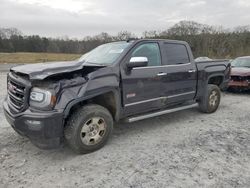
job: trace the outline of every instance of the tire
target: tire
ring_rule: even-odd
[[[113,120],[112,116],[108,110],[100,105],[91,104],[82,107],[73,113],[70,117],[66,124],[64,132],[65,141],[73,151],[80,154],[84,154],[92,152],[97,150],[103,147],[112,133],[113,127]]]
[[[218,108],[220,103],[221,95],[221,93],[220,88],[216,85],[208,84],[206,91],[204,95],[199,102],[199,108],[201,112],[207,113],[211,113],[215,112]]]

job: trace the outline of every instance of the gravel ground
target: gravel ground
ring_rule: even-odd
[[[56,150],[41,150],[32,145],[27,139],[17,135],[7,123],[4,118],[1,106],[0,111],[0,120],[1,124],[0,135],[0,187],[122,187],[228,187],[250,187],[250,98],[250,94],[241,94],[223,93],[222,104],[217,112],[209,115],[201,113],[194,109],[162,116],[129,124],[117,124],[113,136],[105,147],[98,151],[87,155],[75,155],[67,146]],[[2,103],[6,90],[6,73],[1,73],[0,82],[1,88],[0,99]]]
[[[2,71],[3,72],[8,72],[9,71],[11,67],[16,67],[14,66],[23,65],[21,64],[12,64],[2,63],[4,64],[0,64],[0,75]]]

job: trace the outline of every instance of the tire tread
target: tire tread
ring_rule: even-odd
[[[94,112],[96,114],[101,113],[103,114],[112,120],[111,122],[112,122],[111,124],[107,125],[110,129],[108,133],[108,138],[110,134],[112,134],[113,125],[113,120],[112,116],[108,110],[102,106],[94,104],[90,104],[85,106],[84,106],[75,111],[69,118],[67,122],[65,127],[64,132],[65,141],[74,152],[81,154],[89,153],[94,151],[104,146],[108,139],[107,139],[100,143],[98,147],[93,147],[93,149],[85,147],[79,144],[77,134],[79,134],[78,130],[81,125],[83,120],[87,117],[87,115]],[[106,124],[108,124],[107,121]]]

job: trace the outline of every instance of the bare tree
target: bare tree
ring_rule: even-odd
[[[20,36],[18,35],[22,35],[22,32],[15,28],[0,28],[0,37],[5,39],[9,39],[11,36],[15,35]]]

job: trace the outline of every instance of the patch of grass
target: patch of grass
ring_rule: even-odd
[[[82,55],[80,54],[73,54],[55,53],[23,53],[19,52],[21,53],[0,53],[0,64],[5,63],[12,63],[16,64],[21,63],[21,64],[32,63],[36,63],[52,61],[67,61],[74,60],[80,57]]]

